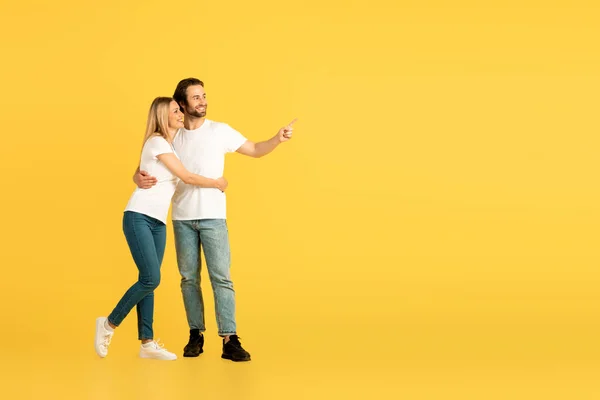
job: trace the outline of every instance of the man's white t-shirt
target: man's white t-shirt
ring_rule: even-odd
[[[194,130],[180,129],[173,141],[174,148],[183,164],[188,171],[209,178],[216,179],[223,176],[225,155],[230,152],[234,152],[248,140],[241,134],[226,124],[205,119],[200,128]],[[177,185],[173,199],[172,220],[220,219],[226,219],[226,195],[217,188],[201,188],[197,186],[185,184],[181,180]]]
[[[141,156],[140,169],[146,171],[157,179],[157,184],[148,189],[136,188],[127,205],[125,211],[134,211],[151,217],[159,220],[166,224],[169,207],[178,181],[177,177],[171,173],[163,163],[158,160],[157,156],[161,154],[170,153],[175,153],[172,147],[163,137],[155,136],[147,140],[143,147]]]

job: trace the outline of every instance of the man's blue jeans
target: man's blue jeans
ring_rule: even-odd
[[[230,276],[230,252],[227,223],[225,219],[204,219],[200,220],[173,221],[178,267],[182,278],[181,287],[185,309],[190,329],[199,329],[201,333],[205,331],[204,305],[200,283],[201,259],[199,250],[203,249],[214,296],[215,309],[219,335],[224,336],[236,334],[235,312],[235,294]]]

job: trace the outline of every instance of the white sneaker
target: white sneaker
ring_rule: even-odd
[[[140,357],[148,359],[169,360],[175,360],[178,358],[175,354],[168,351],[164,348],[164,344],[158,342],[160,340],[156,340],[140,346]]]
[[[96,319],[95,344],[95,350],[98,355],[103,358],[107,356],[109,346],[114,332],[109,331],[105,328],[105,324],[108,318],[104,317],[100,317]]]

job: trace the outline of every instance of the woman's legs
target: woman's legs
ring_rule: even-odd
[[[166,225],[160,221],[139,213],[126,211],[123,218],[123,229],[133,258],[139,271],[138,280],[124,295],[107,319],[98,318],[96,329],[96,351],[101,357],[105,357],[115,327],[119,326],[134,306],[137,306],[138,322],[138,335],[143,344],[140,350],[140,357],[167,360],[173,360],[177,358],[175,354],[169,352],[153,340],[153,333],[154,291],[160,283],[160,268],[164,254],[166,239]]]
[[[134,306],[136,306],[148,296],[151,296],[143,302],[142,306],[138,306],[139,319],[139,340],[153,339],[153,332],[152,328],[154,304],[153,292],[158,286],[160,282],[160,264],[164,250],[164,243],[159,247],[160,253],[160,260],[153,231],[159,230],[156,225],[161,224],[164,232],[167,232],[163,223],[145,215],[128,211],[124,213],[123,224],[123,229],[133,258],[139,271],[138,281],[130,287],[109,316],[108,321],[115,326],[119,326]],[[161,238],[166,241],[166,233]]]
[[[150,341],[153,337],[153,331],[152,327],[153,323],[154,299],[154,292],[151,292],[140,301],[137,304],[138,332],[138,338],[144,342]],[[166,242],[166,226],[162,223],[155,226],[151,229],[156,257],[158,261],[159,269],[163,259]]]

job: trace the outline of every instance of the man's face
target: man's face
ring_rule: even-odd
[[[206,116],[207,105],[206,96],[204,89],[201,85],[194,85],[188,87],[186,93],[187,103],[184,107],[185,114],[188,114],[193,117],[202,118]]]

